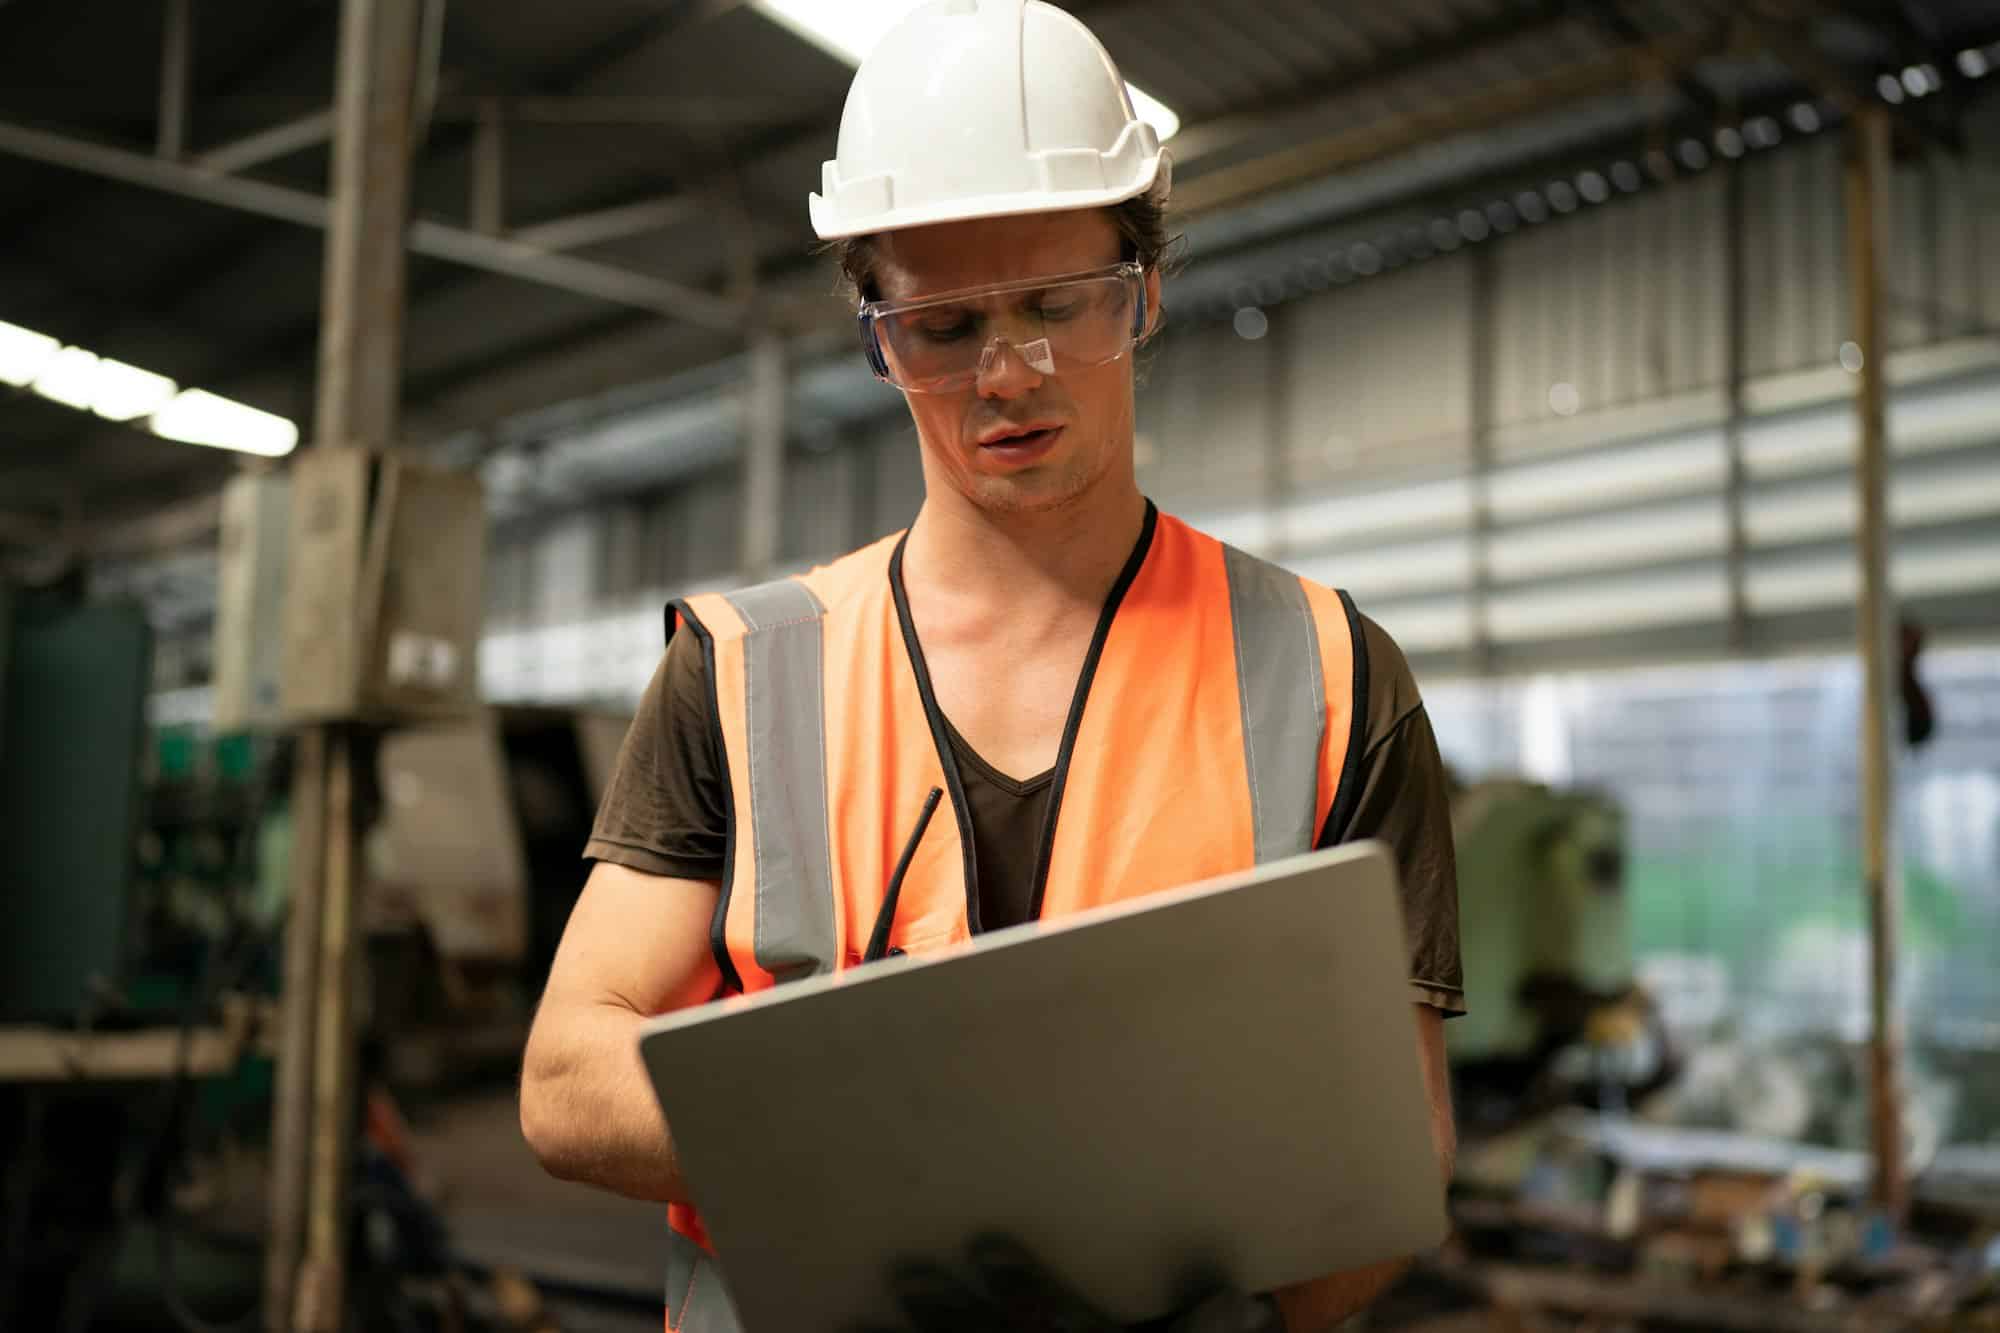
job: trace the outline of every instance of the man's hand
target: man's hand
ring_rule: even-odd
[[[990,1238],[971,1245],[967,1259],[978,1281],[970,1282],[937,1264],[911,1264],[898,1271],[891,1280],[915,1333],[1125,1333],[1125,1327],[1099,1312],[1018,1243],[1002,1238]],[[1146,1333],[1284,1333],[1276,1306],[1267,1298],[1249,1296],[1215,1283],[1197,1284],[1188,1304],[1177,1313],[1138,1327]]]

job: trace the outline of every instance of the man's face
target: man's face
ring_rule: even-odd
[[[1001,514],[1046,511],[1071,505],[1107,477],[1129,476],[1133,465],[1133,377],[1131,356],[1061,375],[1042,375],[1009,347],[1000,351],[971,387],[944,393],[905,393],[924,451],[928,484],[948,484],[982,509]],[[877,243],[875,271],[882,300],[907,300],[996,283],[1072,274],[1111,266],[1122,260],[1119,232],[1102,209],[965,221],[887,233]],[[1158,311],[1158,276],[1147,274],[1148,312]]]

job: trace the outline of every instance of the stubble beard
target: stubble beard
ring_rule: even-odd
[[[1007,476],[974,477],[968,498],[983,511],[998,515],[1019,515],[1051,513],[1078,506],[1108,469],[1101,463],[1079,453],[1045,469],[1037,468]]]

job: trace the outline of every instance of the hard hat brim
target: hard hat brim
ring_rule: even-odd
[[[818,238],[830,241],[953,222],[1109,207],[1171,182],[1171,155],[1163,147],[1147,159],[1135,182],[1094,190],[1052,192],[1038,190],[940,201],[933,204],[843,218],[833,202],[816,191],[809,195],[809,214]]]

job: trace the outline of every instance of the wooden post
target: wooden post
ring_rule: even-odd
[[[357,1097],[354,1007],[357,878],[356,767],[373,755],[357,720],[308,725],[301,733],[295,803],[303,824],[294,852],[300,863],[287,929],[286,1024],[274,1134],[274,1175],[265,1310],[268,1333],[341,1333],[346,1304],[348,1188]],[[392,448],[398,440],[409,194],[418,59],[420,0],[343,0],[336,92],[333,179],[327,233],[314,442],[320,448]],[[345,632],[367,634],[372,627],[358,620]],[[368,652],[354,654],[356,669],[366,670]]]
[[[1857,399],[1858,563],[1857,644],[1862,670],[1861,743],[1860,747],[1863,865],[1870,924],[1871,1029],[1869,1054],[1874,1203],[1894,1218],[1903,1218],[1907,1205],[1900,1109],[1900,1032],[1895,1000],[1900,886],[1894,852],[1894,600],[1888,577],[1887,458],[1885,395],[1887,345],[1882,326],[1882,265],[1886,257],[1891,128],[1885,108],[1868,106],[1854,116],[1846,174],[1847,225],[1855,338],[1862,356]]]
[[[268,1333],[288,1333],[292,1326],[296,1276],[304,1251],[304,1228],[308,1197],[308,1149],[312,1119],[313,1058],[326,821],[324,776],[325,732],[311,727],[298,736],[291,789],[293,834],[291,902],[285,925],[280,1040],[276,1058],[265,1279],[264,1326]]]

